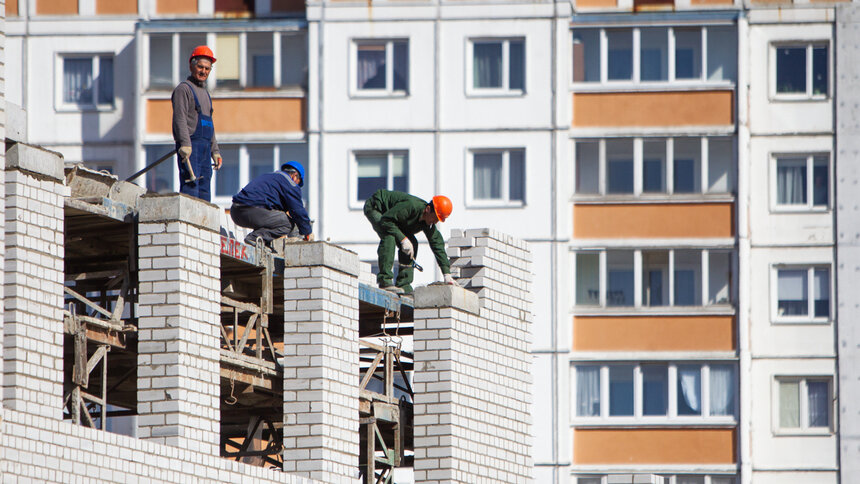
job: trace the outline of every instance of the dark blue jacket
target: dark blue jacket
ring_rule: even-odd
[[[306,235],[312,232],[309,217],[302,200],[301,188],[282,170],[261,175],[253,180],[232,198],[233,203],[262,207],[272,210],[285,211],[289,212],[290,218],[298,227],[301,234]]]

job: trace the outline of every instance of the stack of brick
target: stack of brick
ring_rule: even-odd
[[[526,244],[509,236],[485,229],[456,232],[449,240],[449,254],[465,288],[443,285],[434,285],[417,289],[414,296],[415,404],[415,483],[465,482],[520,483],[532,480],[531,435],[531,366],[530,255]]]
[[[63,161],[61,155],[36,147],[16,143],[7,153],[5,177],[5,250],[3,350],[3,404],[6,409],[26,411],[37,415],[60,419],[62,414],[63,380],[63,327],[62,320],[64,269],[64,197],[68,196],[68,190],[64,185]]]
[[[220,443],[220,244],[217,207],[184,195],[172,194],[164,196],[151,194],[141,198],[139,204],[138,246],[139,284],[138,325],[138,437],[199,452],[205,455],[218,455]]]
[[[284,371],[284,471],[329,483],[356,482],[359,452],[358,387],[359,364],[358,329],[358,288],[359,260],[355,253],[324,242],[287,244],[284,249],[284,356],[282,364]]]

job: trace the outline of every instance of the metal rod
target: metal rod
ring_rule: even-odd
[[[129,182],[137,178],[141,175],[145,173],[163,162],[169,158],[176,154],[177,150],[174,149],[157,160],[129,177],[124,181]]]

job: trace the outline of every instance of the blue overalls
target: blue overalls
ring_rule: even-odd
[[[185,163],[178,157],[178,164],[180,180],[180,192],[207,201],[211,201],[211,178],[212,172],[211,159],[211,146],[214,133],[214,126],[211,114],[213,110],[211,98],[208,93],[210,104],[210,116],[202,115],[200,103],[194,89],[189,82],[194,100],[198,117],[196,129],[190,136],[192,150],[190,161],[195,177],[201,178],[186,183],[190,176]],[[177,142],[176,149],[180,147]]]

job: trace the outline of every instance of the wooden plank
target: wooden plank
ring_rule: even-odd
[[[260,307],[256,304],[239,301],[228,296],[221,294],[221,304],[240,309],[247,312],[257,313],[261,313]]]
[[[111,319],[112,314],[97,304],[80,294],[68,287],[64,286],[64,291],[68,294],[72,296],[98,312]]]

